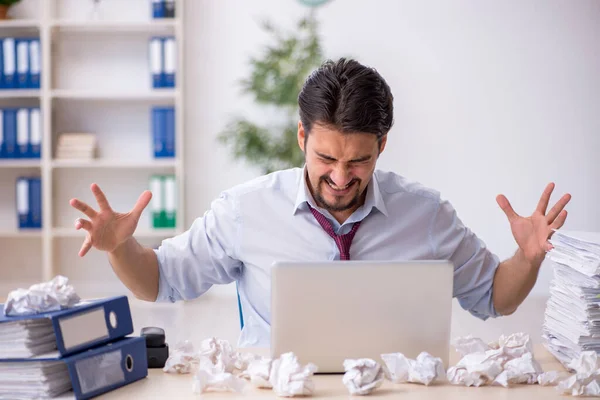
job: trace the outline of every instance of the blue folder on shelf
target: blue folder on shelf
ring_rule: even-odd
[[[4,316],[4,303],[0,308],[0,359],[33,357],[56,349],[61,356],[66,356],[91,347],[106,343],[133,333],[133,326],[128,299],[125,295],[109,298],[83,302],[72,308],[32,315],[18,316]]]
[[[57,353],[43,355],[38,357],[25,359],[0,360],[0,398],[32,398],[60,396],[60,399],[72,398],[79,399],[88,399],[121,387],[146,377],[148,373],[146,342],[144,337],[126,337],[114,342],[95,347],[77,354],[59,358]]]

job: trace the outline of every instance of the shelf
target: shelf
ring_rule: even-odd
[[[42,238],[42,229],[38,229],[22,230],[15,229],[11,230],[0,230],[0,238]]]
[[[124,33],[128,32],[135,33],[163,33],[173,31],[177,24],[177,19],[166,19],[162,20],[140,21],[69,21],[66,20],[51,22],[51,27],[57,31],[62,32],[85,33]]]
[[[52,97],[56,99],[84,100],[107,101],[159,101],[168,100],[173,101],[178,93],[177,90],[171,89],[166,89],[142,92],[124,92],[120,93],[112,92],[101,92],[65,90],[52,90]]]
[[[134,237],[147,238],[165,238],[174,236],[178,234],[178,230],[174,229],[139,229],[134,233]],[[55,237],[68,238],[81,238],[85,237],[86,231],[82,229],[77,231],[74,227],[72,228],[62,227],[60,228],[54,228],[52,231],[52,235]]]
[[[134,169],[154,169],[175,168],[177,165],[177,160],[173,159],[163,160],[161,159],[140,161],[118,160],[104,159],[95,159],[91,160],[53,160],[51,164],[53,168],[88,168],[111,169],[121,168]]]
[[[41,168],[41,159],[0,159],[0,168]]]
[[[33,19],[8,19],[0,21],[0,28],[23,28],[40,29],[40,21]]]
[[[37,98],[41,97],[41,91],[36,89],[0,89],[0,99],[23,98]]]

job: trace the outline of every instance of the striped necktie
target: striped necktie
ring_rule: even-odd
[[[339,235],[335,233],[331,224],[328,219],[316,210],[309,206],[312,213],[315,218],[319,223],[324,230],[333,238],[340,252],[340,260],[350,260],[349,250],[354,236],[360,225],[361,221],[354,223],[351,229],[347,234]]]

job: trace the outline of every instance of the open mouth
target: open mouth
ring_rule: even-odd
[[[357,181],[353,180],[346,185],[342,187],[340,187],[332,183],[333,182],[326,181],[326,183],[331,192],[337,195],[343,195],[348,193],[352,187],[356,182]]]

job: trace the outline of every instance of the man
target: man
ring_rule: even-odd
[[[74,198],[70,204],[90,218],[76,220],[76,229],[86,229],[87,235],[79,254],[83,256],[93,247],[105,251],[116,274],[136,297],[149,301],[176,301],[196,298],[214,285],[238,281],[245,321],[239,344],[243,346],[261,346],[269,344],[270,302],[270,267],[275,260],[367,259],[371,260],[448,259],[455,264],[454,293],[463,308],[482,319],[513,313],[532,289],[546,251],[550,249],[549,238],[553,230],[563,226],[567,215],[564,208],[571,198],[566,194],[547,212],[548,203],[555,185],[547,186],[533,214],[527,218],[517,215],[506,198],[500,194],[496,200],[508,218],[518,249],[513,257],[502,262],[461,222],[452,206],[434,191],[393,173],[375,170],[377,157],[385,150],[387,135],[393,123],[393,96],[385,80],[374,70],[351,60],[342,59],[336,62],[326,62],[308,78],[299,96],[300,118],[298,125],[298,143],[305,155],[305,166],[263,176],[223,192],[203,217],[197,218],[187,232],[163,242],[157,250],[143,247],[132,237],[141,214],[151,199],[151,192],[143,192],[132,211],[124,214],[113,211],[99,187],[93,183],[91,188],[98,202],[99,212]]]

